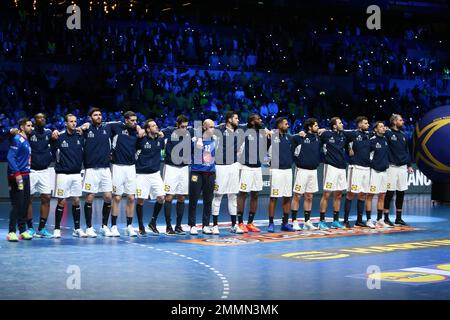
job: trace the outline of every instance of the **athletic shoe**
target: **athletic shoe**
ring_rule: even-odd
[[[390,226],[386,224],[383,220],[384,219],[381,219],[377,221],[375,226],[377,227],[375,228],[387,228]]]
[[[190,235],[198,235],[198,231],[196,227],[197,226],[194,226],[190,228]]]
[[[53,236],[54,239],[58,239],[61,238],[61,230],[59,229],[54,229]]]
[[[14,232],[9,232],[7,235],[6,240],[12,242],[18,242],[19,239],[18,238],[16,233]]]
[[[168,226],[170,227],[166,227],[166,230],[165,235],[170,236],[174,236],[178,234],[173,230],[172,226]]]
[[[333,221],[331,225],[331,228],[334,229],[344,229],[344,226],[339,222],[341,221],[336,221],[338,220],[334,221]]]
[[[281,227],[281,231],[289,232],[293,232],[297,230],[294,230],[292,225],[287,223],[286,224],[282,224]]]
[[[395,225],[401,226],[405,227],[409,225],[401,219],[396,219],[395,221]]]
[[[295,231],[301,231],[302,229],[298,221],[297,220],[293,221],[292,226],[292,227],[294,230]]]
[[[53,236],[44,226],[44,228],[37,232],[35,236],[35,237],[40,238],[44,238],[49,239],[53,238]]]
[[[364,222],[362,221],[358,222],[358,220],[355,224],[355,228],[356,227],[368,228],[368,225]]]
[[[244,233],[248,233],[249,232],[247,226],[243,223],[241,223],[238,225],[241,230],[243,230]]]
[[[219,235],[220,233],[219,229],[217,225],[216,225],[214,226],[213,226],[212,230],[212,234],[215,235]]]
[[[312,222],[309,220],[305,222],[303,228],[305,230],[317,230],[318,228],[314,226]]]
[[[93,227],[88,228],[86,229],[86,233],[87,237],[92,238],[96,238],[97,236],[97,235]]]
[[[233,226],[230,229],[230,233],[242,234],[245,232],[237,225]]]
[[[202,230],[203,235],[204,234],[209,234],[207,235],[213,234],[212,228],[208,226],[204,226]]]
[[[100,234],[104,236],[105,237],[113,237],[113,234],[111,230],[105,225],[103,225],[100,230]],[[120,234],[119,235],[120,237]]]
[[[35,236],[36,232],[34,229],[35,228],[28,228],[28,230],[27,230],[29,234],[33,237]]]
[[[394,225],[390,220],[389,218],[385,219],[384,218],[384,223],[388,225],[390,227],[394,227]]]
[[[29,230],[27,230],[23,232],[19,235],[19,240],[32,240],[33,236],[27,231]]]
[[[111,230],[112,237],[120,237],[120,234],[118,230],[117,225],[114,225],[112,226],[110,232]]]
[[[267,232],[273,233],[274,231],[275,233],[275,227],[274,223],[269,223],[267,230]]]
[[[150,225],[149,223],[146,229],[146,231],[153,234],[154,235],[158,235],[160,234],[156,226],[156,225],[150,223]]]
[[[366,223],[367,227],[372,228],[370,229],[375,229],[375,226],[371,219],[368,219]]]
[[[144,227],[144,229],[139,228],[138,235],[140,237],[147,237],[147,233]]]
[[[321,230],[328,230],[329,228],[326,223],[325,221],[320,221],[318,225],[318,228]]]
[[[176,226],[175,229],[175,233],[178,235],[186,235],[186,233],[181,226]]]
[[[73,237],[86,238],[87,236],[87,234],[81,229],[74,229],[72,235]]]
[[[345,221],[344,220],[343,225],[346,229],[348,229],[352,228],[349,221]]]
[[[258,232],[262,231],[258,228],[252,223],[248,224],[247,225],[248,232]]]
[[[125,235],[128,235],[130,237],[137,237],[137,234],[134,229],[132,225],[130,223],[130,226],[129,224],[125,230]]]

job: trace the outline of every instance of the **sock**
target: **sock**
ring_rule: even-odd
[[[103,203],[102,214],[102,225],[107,226],[110,213],[111,209],[111,203],[107,203],[105,202]]]
[[[274,217],[269,217],[269,223],[273,224],[274,222]]]
[[[239,224],[243,223],[243,212],[239,212],[238,210],[237,215]]]
[[[133,217],[128,217],[126,219],[127,223],[127,227],[129,225],[133,225],[132,224]]]
[[[377,220],[379,220],[383,218],[383,210],[377,210]]]
[[[38,231],[40,231],[45,227],[47,219],[44,218],[40,218],[39,227],[38,226]]]
[[[282,223],[285,224],[287,224],[288,223],[289,215],[288,213],[283,213]]]
[[[136,203],[136,213],[138,220],[139,229],[142,230],[144,230],[145,229],[143,221],[143,205]]]
[[[80,229],[80,218],[81,214],[80,207],[79,205],[72,205],[72,211],[74,223],[74,229]]]
[[[297,218],[297,214],[298,210],[291,210],[292,221],[296,220]]]
[[[236,215],[231,215],[231,222],[232,226],[235,226],[236,222]]]
[[[385,221],[389,221],[390,220],[389,217],[389,212],[385,212],[384,215],[384,219]]]
[[[84,205],[84,211],[86,223],[87,228],[91,228],[92,226],[92,203],[87,203],[87,201]]]
[[[402,217],[402,211],[401,210],[397,210],[396,213],[396,220],[400,220]]]
[[[112,221],[111,225],[113,226],[117,225],[117,220],[118,216],[111,215],[111,221]]]
[[[178,202],[177,200],[176,209],[176,215],[177,213],[176,220],[176,226],[181,226],[183,215],[185,207],[185,202]]]
[[[218,224],[218,216],[214,215],[213,216],[213,226],[219,225]]]
[[[344,214],[344,222],[348,222],[349,220],[349,214],[351,210],[352,200],[346,199],[345,203]]]
[[[60,229],[60,223],[62,219],[64,207],[62,206],[58,206],[57,204],[55,211],[55,229]]]
[[[163,203],[156,202],[154,206],[153,212],[151,220],[151,224],[156,226],[157,218],[161,209],[163,205]]]
[[[253,212],[249,212],[249,215],[248,224],[252,224],[254,219],[255,213]]]
[[[306,222],[310,220],[310,217],[311,211],[304,211],[304,216],[305,222]]]
[[[371,211],[366,211],[366,215],[368,221],[369,220],[371,219]]]
[[[33,224],[32,219],[27,219],[26,224],[27,222],[27,227],[29,228],[33,228]]]
[[[164,204],[164,212],[165,216],[166,224],[167,227],[171,226],[171,215],[172,201],[166,201]]]
[[[325,212],[320,212],[320,221],[325,221]]]
[[[333,221],[339,221],[339,211],[334,211],[333,214]]]
[[[362,218],[364,207],[364,201],[358,199],[357,202],[357,222],[362,222]]]

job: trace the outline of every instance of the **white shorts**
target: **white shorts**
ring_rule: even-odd
[[[112,188],[114,195],[120,195],[124,194],[130,195],[134,195],[136,190],[136,176],[135,165],[122,165],[112,164]]]
[[[151,199],[155,199],[158,197],[165,195],[164,188],[164,183],[162,179],[159,170],[158,172],[149,174],[136,174],[136,197],[140,199],[146,199],[150,196]]]
[[[166,194],[177,195],[187,195],[189,192],[189,167],[187,166],[178,167],[166,164],[164,167],[163,177],[164,179],[164,190]]]
[[[309,193],[314,193],[319,191],[318,184],[318,176],[317,169],[305,169],[297,167],[295,171],[295,181],[293,191],[300,194]]]
[[[112,181],[111,172],[110,168],[89,168],[85,170],[83,181],[83,187],[82,191],[87,193],[108,192],[112,192]]]
[[[348,184],[347,191],[354,193],[369,193],[370,175],[370,167],[364,167],[356,165],[350,165],[348,169]]]
[[[337,168],[329,164],[324,164],[323,187],[323,191],[341,191],[346,190],[347,187],[346,170],[344,169]]]
[[[54,168],[48,168],[41,170],[35,170],[31,169],[30,174],[30,194],[32,195],[36,193],[43,194],[52,194],[54,187],[54,178],[52,181],[52,170],[54,176]]]
[[[220,194],[237,194],[239,191],[239,177],[240,163],[236,163],[229,165],[216,165],[216,177],[214,189],[215,193]]]
[[[271,169],[270,171],[271,175],[270,180],[271,188],[270,193],[270,197],[292,197],[292,184],[293,180],[292,173],[292,169]]]
[[[406,165],[400,166],[390,165],[390,166],[387,170],[387,190],[392,191],[406,191],[408,188],[408,176],[407,167]]]
[[[56,184],[54,193],[54,197],[59,198],[80,197],[82,194],[82,180],[81,173],[77,174],[69,174],[57,173],[56,176]]]
[[[371,169],[370,180],[370,184],[369,193],[374,194],[385,193],[387,190],[387,171],[377,171],[373,169]]]
[[[254,168],[243,165],[241,165],[240,180],[240,184],[239,191],[243,192],[260,191],[263,189],[263,182],[262,171],[261,167]]]

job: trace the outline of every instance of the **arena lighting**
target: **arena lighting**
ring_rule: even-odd
[[[191,3],[189,2],[182,4],[183,7],[191,5]]]

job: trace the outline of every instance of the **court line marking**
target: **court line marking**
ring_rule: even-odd
[[[434,269],[419,267],[413,267],[411,268],[405,268],[400,270],[405,271],[407,271],[424,273],[428,273],[441,275],[446,276],[450,276],[450,271],[446,271],[442,270]]]

